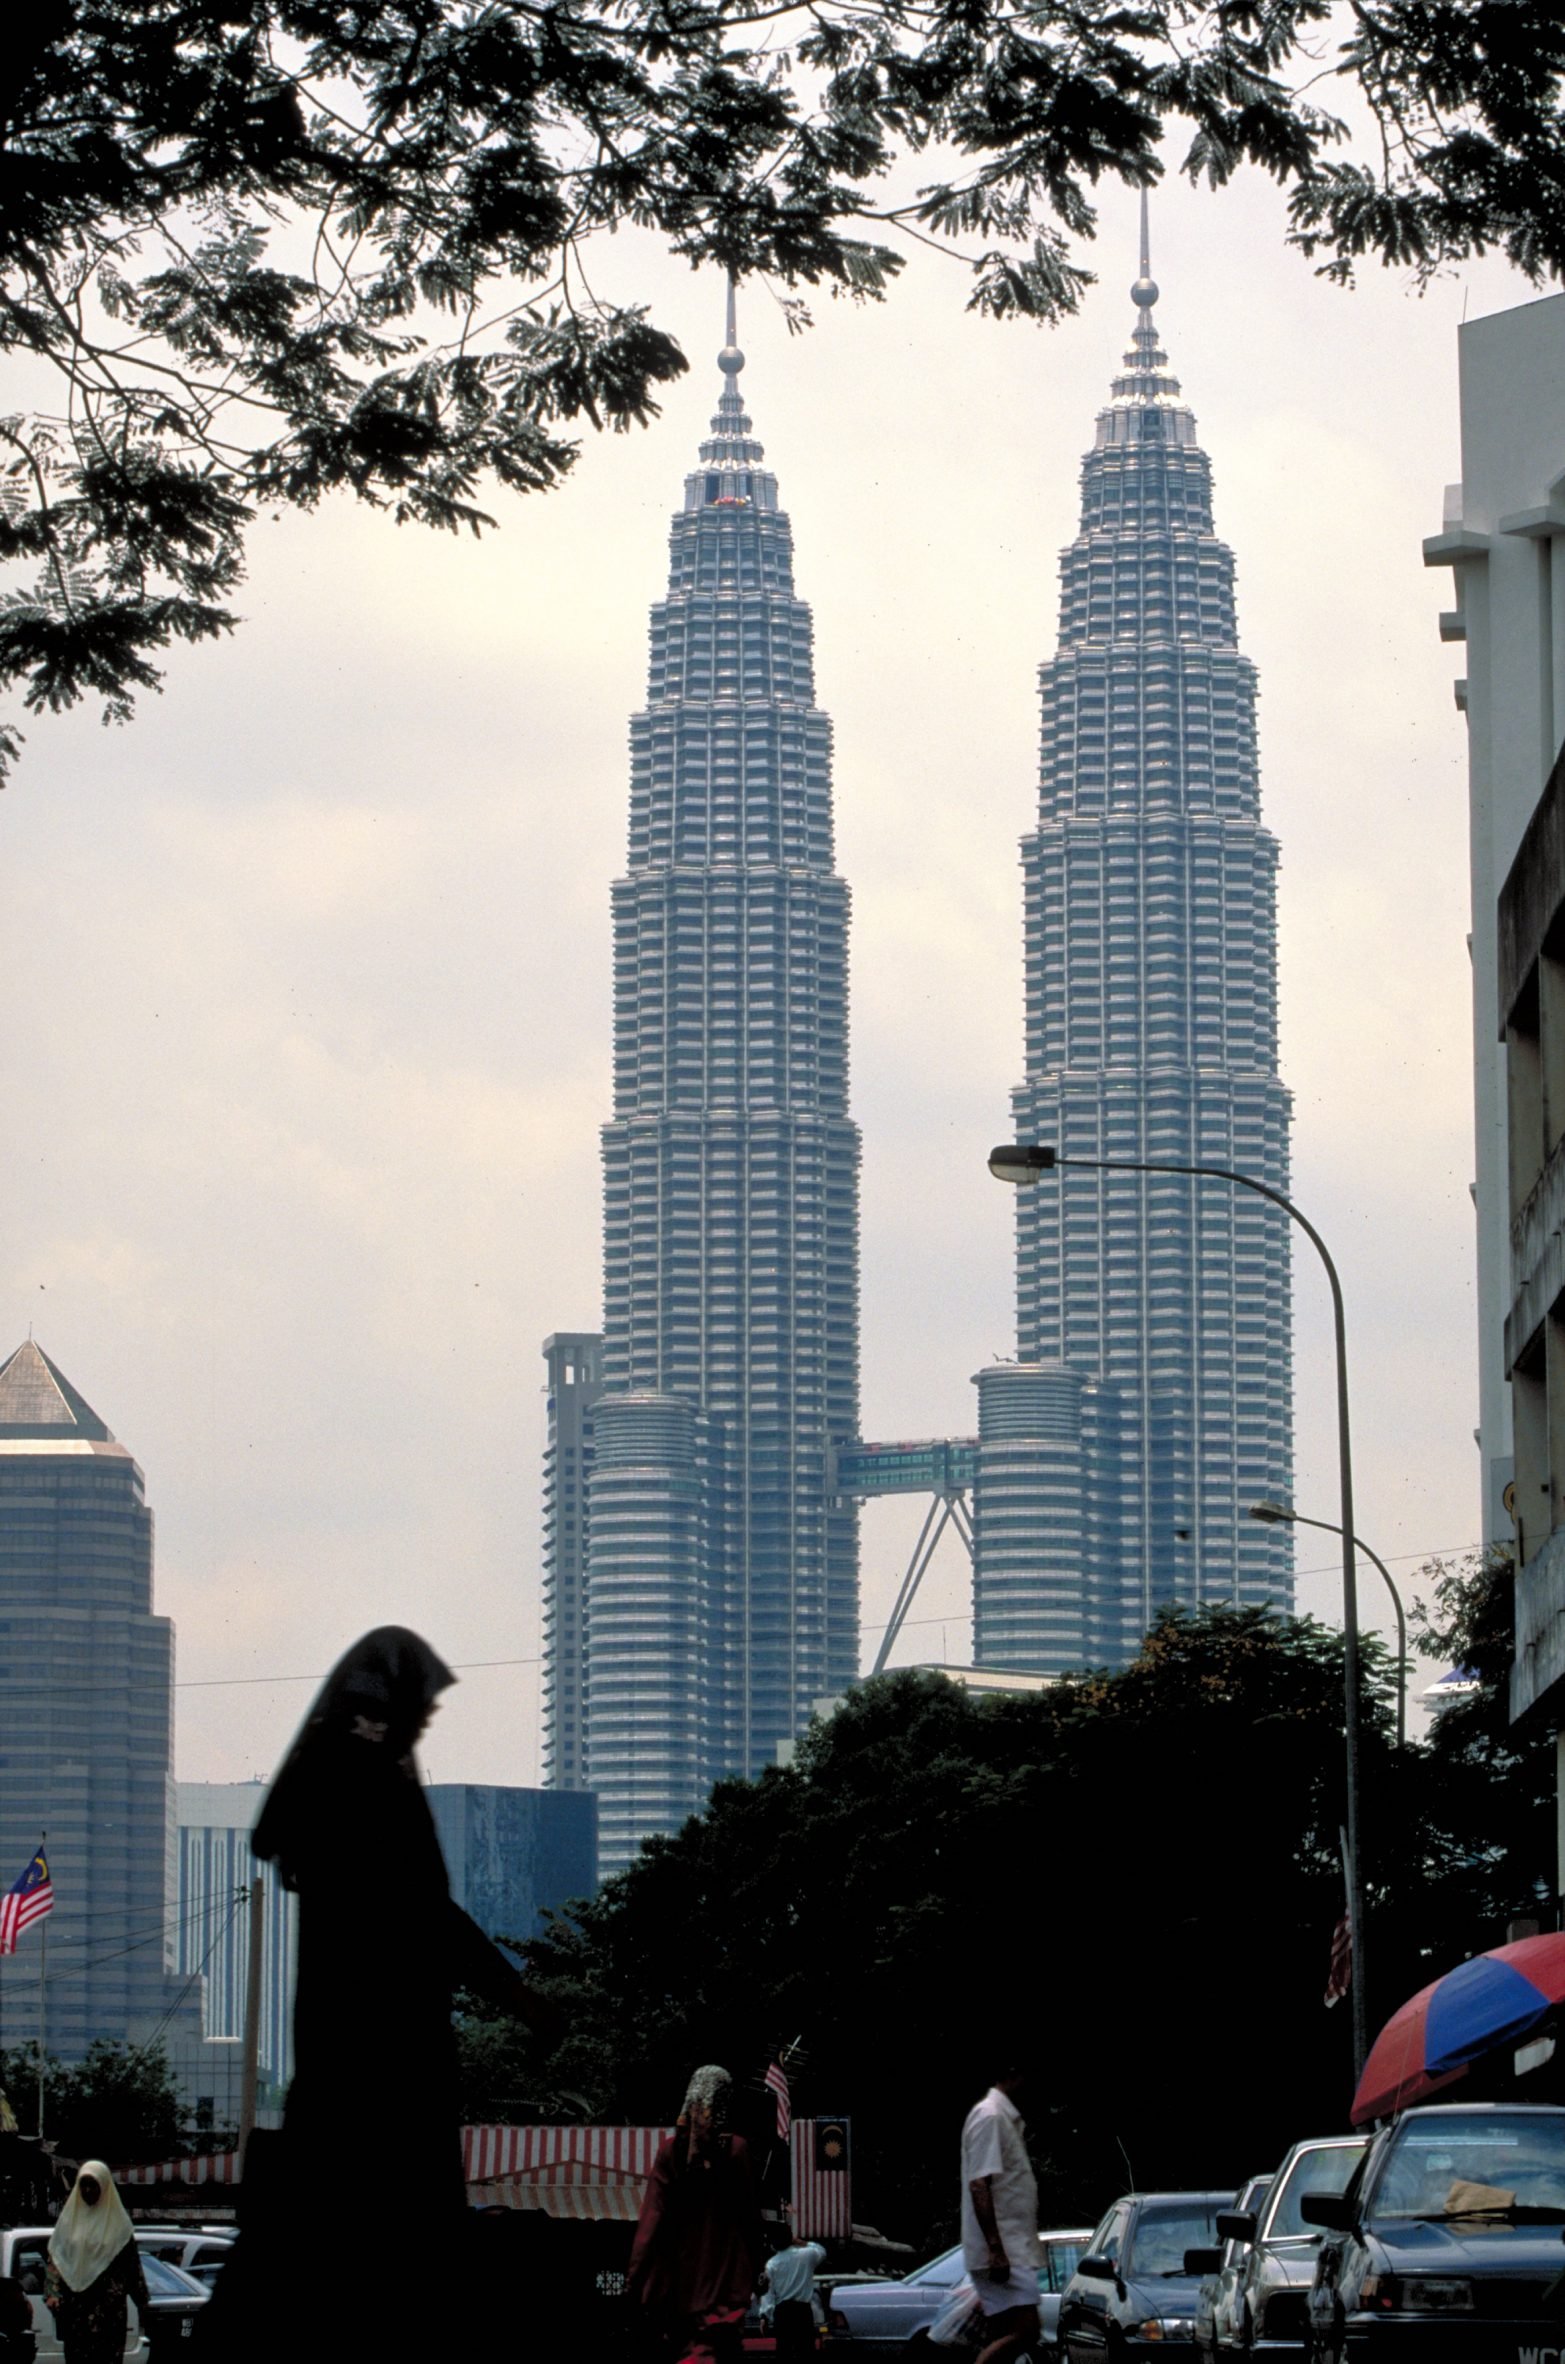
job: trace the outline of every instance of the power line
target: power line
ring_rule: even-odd
[[[132,1687],[129,1673],[111,1682],[10,1684],[0,1675],[0,1695],[9,1701],[30,1695],[50,1698]],[[177,1678],[173,1689],[240,1687],[270,1687],[293,1684],[319,1683],[325,1680],[324,1673],[218,1678]],[[1421,1563],[1476,1551],[1481,1547],[1474,1541],[1387,1555],[1389,1566]],[[482,1661],[451,1662],[453,1673],[541,1665],[541,1653]],[[951,1622],[953,1611],[944,1615],[905,1619],[903,1629]],[[1341,1562],[1337,1561],[1294,1571],[1297,1577],[1337,1573]],[[884,1632],[890,1620],[860,1627],[865,1635]]]

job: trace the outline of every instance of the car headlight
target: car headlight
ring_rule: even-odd
[[[1126,2328],[1126,2337],[1152,2342],[1193,2341],[1194,2333],[1193,2319],[1186,2317],[1164,2318],[1152,2317],[1129,2324]]]
[[[1377,2312],[1431,2312],[1466,2313],[1474,2311],[1474,2292],[1471,2280],[1421,2275],[1409,2276],[1371,2274],[1365,2277],[1360,2289],[1359,2304],[1367,2310]]]

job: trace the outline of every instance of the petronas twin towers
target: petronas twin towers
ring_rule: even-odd
[[[857,1511],[838,1491],[838,1457],[858,1440],[858,1142],[847,1095],[847,889],[833,868],[830,722],[814,705],[811,619],[793,591],[791,532],[744,407],[731,299],[719,410],[672,528],[669,594],[653,608],[647,706],[633,721],[629,862],[614,890],[615,1106],[605,1129],[605,1329],[550,1338],[544,1553],[546,1779],[598,1792],[603,1871],[699,1809],[717,1778],[756,1773],[858,1669]],[[1157,341],[1144,259],[1135,342],[1083,471],[1082,531],[1063,559],[1059,652],[1045,671],[1040,824],[1025,842],[1027,1078],[1014,1097],[1017,1132],[1086,1155],[1229,1164],[1286,1187],[1288,1099],[1276,1067],[1274,842],[1259,825],[1253,671],[1236,647],[1232,556],[1213,534],[1209,468]],[[1247,1522],[1248,1502],[1291,1490],[1291,1333],[1285,1220],[1263,1202],[1166,1177],[1077,1173],[1026,1195],[1018,1235],[1019,1359],[979,1374],[979,1444],[959,1458],[972,1475],[977,1662],[1051,1672],[1126,1659],[1165,1601],[1292,1601],[1286,1531]]]

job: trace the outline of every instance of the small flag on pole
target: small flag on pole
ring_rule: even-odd
[[[21,1875],[0,1900],[0,1956],[14,1954],[21,1934],[34,1922],[52,1911],[54,1903],[52,1879],[41,1847]]]
[[[1325,2007],[1330,2008],[1348,1995],[1351,1986],[1353,1965],[1350,1920],[1344,1915],[1335,1928],[1332,1939],[1327,1983],[1324,1998]]]
[[[780,2061],[774,2061],[765,2072],[764,2084],[775,2095],[776,2113],[776,2135],[779,2143],[787,2144],[790,2138],[791,2116],[790,2092],[787,2077]]]

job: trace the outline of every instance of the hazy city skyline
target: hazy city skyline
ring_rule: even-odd
[[[541,1335],[599,1323],[596,1129],[608,1109],[609,932],[603,881],[623,864],[624,718],[639,699],[646,611],[664,569],[667,500],[705,417],[720,286],[627,237],[604,251],[605,277],[653,297],[693,363],[651,432],[589,444],[563,493],[499,507],[503,530],[478,547],[415,535],[346,508],[259,528],[233,644],[182,658],[129,731],[35,720],[20,777],[2,802],[9,1225],[0,1351],[28,1329],[131,1439],[160,1510],[158,1607],[179,1626],[177,1771],[191,1781],[269,1771],[324,1667],[352,1632],[389,1615],[423,1625],[453,1662],[537,1657]],[[1348,1294],[1363,1531],[1388,1558],[1476,1541],[1464,741],[1435,620],[1449,587],[1418,564],[1457,460],[1455,322],[1532,292],[1496,265],[1414,295],[1385,273],[1343,296],[1281,249],[1281,200],[1255,176],[1219,200],[1176,187],[1154,206],[1161,311],[1214,463],[1223,535],[1238,550],[1244,643],[1261,671],[1262,794],[1282,847],[1282,1058],[1296,1100],[1295,1189],[1339,1254]],[[1010,1205],[982,1167],[1018,1066],[1021,909],[1015,850],[1035,793],[1036,668],[1053,643],[1056,550],[1073,532],[1080,436],[1121,346],[1135,201],[1107,200],[1097,287],[1076,322],[1040,333],[964,319],[960,274],[922,257],[881,310],[818,303],[816,331],[793,342],[764,290],[746,290],[743,336],[807,568],[823,706],[835,716],[839,867],[854,882],[854,1110],[865,1139],[863,1431],[877,1437],[970,1431],[969,1371],[1011,1348]],[[437,1779],[536,1780],[536,1664],[466,1672],[425,1751]],[[1297,1275],[1298,1505],[1329,1517],[1335,1481],[1323,1308]],[[898,1657],[964,1655],[967,1564],[956,1550],[937,1564]],[[889,1606],[916,1504],[865,1514],[866,1638]],[[1301,1605],[1331,1612],[1330,1549],[1300,1551]]]

